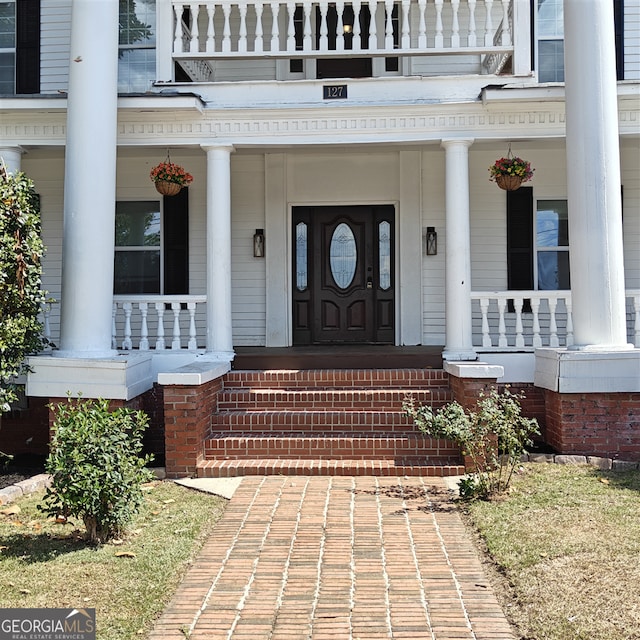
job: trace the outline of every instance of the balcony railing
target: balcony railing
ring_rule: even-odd
[[[208,60],[239,58],[306,58],[364,56],[415,56],[461,54],[476,54],[482,57],[481,65],[490,60],[495,67],[514,49],[512,0],[339,0],[335,2],[306,0],[299,2],[283,0],[211,0],[204,2],[188,2],[172,0],[173,16],[173,58],[183,63],[190,62],[194,71],[198,64]]]
[[[504,291],[500,292],[471,292],[474,334],[474,346],[481,351],[531,351],[539,347],[568,347],[574,344],[571,296],[570,291]],[[640,290],[627,290],[626,295],[627,339],[636,347],[640,347]]]

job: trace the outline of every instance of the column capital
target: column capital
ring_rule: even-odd
[[[445,149],[458,146],[468,148],[475,142],[475,138],[445,138],[441,140],[441,147]]]
[[[201,148],[206,152],[221,150],[228,150],[229,153],[233,153],[235,151],[235,147],[232,143],[226,142],[220,142],[222,143],[208,144],[200,144]]]

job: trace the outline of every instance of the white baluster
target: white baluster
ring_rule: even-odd
[[[324,0],[319,3],[320,11],[320,28],[319,51],[328,51],[328,28],[327,21],[328,3]]]
[[[523,332],[522,314],[523,304],[523,298],[519,297],[514,299],[514,307],[516,314],[516,324],[515,328],[516,334],[515,341],[515,345],[517,348],[521,348],[525,346],[525,342]]]
[[[263,10],[264,6],[260,0],[253,5],[256,13],[256,17],[255,38],[254,48],[255,52],[264,52],[264,42],[263,19]]]
[[[231,31],[230,24],[231,2],[224,2],[222,5],[224,17],[223,37],[222,44],[222,52],[231,52]]]
[[[488,298],[480,298],[480,305],[482,320],[482,347],[493,347],[492,343],[488,319],[488,311],[490,302]]]
[[[280,50],[279,39],[279,22],[278,18],[280,5],[279,6],[279,2],[271,2],[270,4],[272,15],[272,29],[270,49],[271,52],[277,52]]]
[[[174,53],[183,53],[182,24],[182,14],[184,10],[184,4],[175,4],[174,7],[175,27],[174,34],[174,42],[173,47]]]
[[[388,52],[394,52],[393,24],[393,19],[392,14],[394,6],[394,0],[385,0],[385,12],[386,16],[385,25],[385,50]]]
[[[336,32],[336,51],[345,51],[344,26],[344,2],[341,0],[337,0],[335,4],[337,17]]]
[[[555,348],[559,347],[559,342],[557,332],[556,308],[557,306],[557,298],[553,297],[549,297],[548,302],[549,306],[550,318],[550,325],[549,329],[550,333],[550,347]]]
[[[377,10],[377,0],[368,0],[368,4],[371,18],[370,22],[369,33],[369,50],[375,51],[379,49],[378,43],[377,30],[376,14]]]
[[[195,3],[191,3],[189,4],[192,19],[191,22],[191,35],[189,49],[190,53],[197,53],[199,50],[199,27],[198,22],[199,8],[199,4]]]
[[[138,305],[141,315],[141,337],[139,345],[139,350],[144,351],[149,350],[148,331],[147,314],[148,316],[148,303],[144,302],[140,302]]]
[[[247,51],[247,28],[246,23],[247,5],[246,1],[238,3],[238,8],[240,15],[239,37],[238,42],[238,52],[243,53]]]
[[[196,306],[196,302],[188,302],[187,307],[189,314],[189,334],[188,349],[193,350],[197,349],[196,328],[195,320]]]
[[[497,303],[498,303],[499,317],[499,329],[498,327],[499,334],[498,347],[507,347],[508,343],[506,335],[505,315],[506,303],[507,305],[506,299],[502,298],[498,298]]]
[[[208,22],[207,29],[206,52],[211,53],[215,52],[215,4],[211,3],[207,5]]]
[[[443,3],[444,0],[435,0],[436,16],[436,24],[435,47],[438,48],[443,48],[444,44],[443,31],[442,15]]]
[[[171,307],[173,314],[174,318],[173,325],[173,337],[171,345],[171,349],[177,350],[181,348],[180,320],[180,316],[181,304],[178,302],[172,302]]]
[[[475,16],[476,4],[476,0],[468,0],[469,12],[469,30],[467,44],[470,47],[476,47],[476,23]]]
[[[427,0],[418,0],[419,12],[419,29],[418,44],[418,48],[422,50],[427,48],[426,20],[425,16]]]
[[[451,0],[452,14],[452,25],[451,44],[451,48],[456,49],[460,48],[459,25],[458,14],[459,10],[460,0]]]
[[[43,335],[46,340],[49,341],[51,340],[51,328],[50,324],[51,306],[49,303],[44,304],[42,309],[43,313]]]
[[[352,51],[360,51],[362,48],[362,35],[360,23],[361,4],[360,0],[354,0],[352,4],[354,15],[353,33],[352,46]]]
[[[116,320],[118,307],[118,303],[114,302],[112,306],[112,349],[117,350],[117,333]]]
[[[502,22],[501,45],[506,46],[510,45],[512,40],[511,33],[511,27],[509,17],[509,6],[512,0],[502,0],[502,4],[503,14]]]
[[[409,16],[410,12],[411,0],[402,0],[401,7],[402,5],[402,26],[401,31],[402,35],[401,40],[401,48],[405,49],[409,49],[411,46],[410,29]]]
[[[287,42],[286,48],[287,52],[295,52],[295,23],[294,19],[296,6],[294,1],[288,1],[286,5],[288,14]]]
[[[566,346],[569,347],[574,344],[573,326],[572,313],[572,300],[569,294],[565,299],[565,304],[567,316],[566,333]]]
[[[163,350],[166,348],[165,339],[164,318],[165,306],[164,302],[156,302],[155,307],[158,319],[157,334],[155,349],[158,350]]]
[[[531,305],[533,316],[533,324],[532,328],[533,332],[533,336],[532,347],[537,348],[542,347],[542,341],[540,329],[539,316],[540,299],[535,297],[531,299]]]
[[[122,306],[125,314],[124,335],[124,339],[122,343],[122,350],[131,350],[132,346],[131,333],[132,335],[131,327],[132,303],[128,302],[124,302]]]
[[[304,19],[303,42],[303,51],[311,51],[313,47],[312,46],[313,38],[312,40],[313,33],[311,23],[311,16],[313,5],[309,4],[304,4]]]
[[[492,10],[493,0],[485,0],[485,10],[486,16],[485,23],[484,42],[485,46],[493,46],[493,29]]]

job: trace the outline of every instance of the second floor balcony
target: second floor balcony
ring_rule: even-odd
[[[333,2],[308,0],[300,2],[281,0],[210,0],[206,2],[187,2],[173,0],[161,8],[158,18],[164,34],[158,33],[160,67],[157,77],[189,82],[255,81],[402,76],[439,76],[509,74],[525,76],[530,74],[530,18],[528,1],[512,0],[359,0]]]

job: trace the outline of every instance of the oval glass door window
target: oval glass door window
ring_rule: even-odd
[[[357,262],[357,248],[354,234],[350,228],[346,223],[340,223],[333,232],[330,245],[330,262],[331,272],[335,282],[342,289],[346,289],[352,282],[355,275]]]

